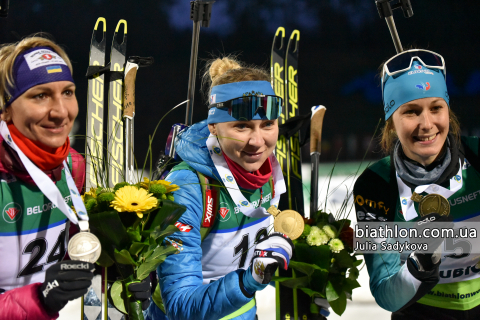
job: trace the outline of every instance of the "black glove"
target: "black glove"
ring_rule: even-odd
[[[152,285],[151,284],[150,276],[149,276],[140,282],[132,283],[128,285],[128,289],[132,294],[135,300],[137,300],[141,302],[142,310],[146,310],[150,304],[151,290]]]
[[[414,252],[408,257],[419,272],[434,270],[440,263],[442,249],[442,245],[445,239],[441,237],[434,238],[434,237],[413,238],[412,243],[426,243],[428,246],[428,252],[420,250]],[[454,224],[451,216],[440,215],[436,213],[432,213],[423,217],[414,224],[418,235],[422,235],[425,229],[429,228],[431,233],[432,228],[453,228]]]
[[[68,301],[73,300],[82,296],[87,293],[88,288],[91,286],[95,265],[91,263],[71,260],[72,261],[63,261],[53,265],[47,269],[45,276],[45,282],[41,285],[39,294],[40,300],[48,313],[53,314],[57,313],[66,305]]]

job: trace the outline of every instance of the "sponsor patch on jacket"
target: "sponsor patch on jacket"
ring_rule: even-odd
[[[208,189],[210,190],[206,190],[205,195],[206,193],[203,218],[202,224],[202,227],[211,227],[213,224],[215,216],[215,209],[216,193],[214,190]]]
[[[176,222],[175,225],[181,232],[190,232],[192,230],[192,226],[185,224],[184,224],[180,222]]]

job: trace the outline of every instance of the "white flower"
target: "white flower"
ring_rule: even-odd
[[[330,248],[332,252],[337,253],[338,253],[345,248],[341,240],[336,238],[335,239],[331,239],[329,243]]]
[[[322,229],[329,238],[329,239],[333,239],[335,236],[337,232],[336,228],[334,226],[330,225],[325,225]]]
[[[307,237],[306,242],[311,246],[318,246],[323,245],[327,243],[329,239],[325,232],[323,231],[319,228],[315,226],[314,225],[311,229],[310,233]]]

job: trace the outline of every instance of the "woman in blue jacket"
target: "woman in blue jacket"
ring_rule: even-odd
[[[293,247],[292,241],[282,234],[273,232],[273,218],[266,210],[272,205],[277,205],[281,194],[286,190],[281,169],[273,153],[278,137],[278,118],[281,113],[282,98],[276,97],[271,87],[269,74],[261,69],[241,66],[239,62],[229,58],[215,59],[209,67],[208,76],[211,80],[208,118],[181,132],[175,143],[176,151],[183,161],[172,169],[166,180],[182,187],[174,193],[175,201],[186,206],[187,210],[176,225],[181,230],[169,237],[168,241],[180,249],[179,253],[168,257],[157,270],[166,315],[152,302],[147,313],[147,319],[239,319],[255,319],[256,310],[254,293],[266,287],[278,266],[286,269],[292,255]],[[199,181],[205,176],[207,181]],[[221,188],[209,188],[215,185]],[[207,188],[202,194],[202,187]]]

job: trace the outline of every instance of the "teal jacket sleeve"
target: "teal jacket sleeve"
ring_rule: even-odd
[[[234,312],[250,301],[253,296],[246,292],[242,283],[243,270],[238,270],[227,274],[215,282],[203,285],[202,268],[201,260],[202,255],[200,229],[203,211],[203,202],[201,189],[196,173],[188,170],[179,170],[171,173],[166,179],[180,186],[180,190],[174,192],[175,202],[186,206],[187,210],[178,221],[187,226],[180,231],[173,234],[168,239],[175,242],[180,248],[180,253],[168,256],[166,260],[158,267],[157,271],[161,292],[167,315],[170,320],[179,319],[219,319]]]

